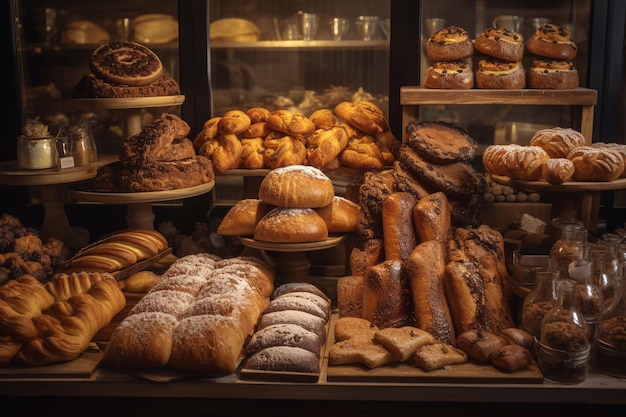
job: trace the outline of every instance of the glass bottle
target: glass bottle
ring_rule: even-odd
[[[552,220],[552,226],[560,230],[559,237],[550,250],[550,259],[553,266],[557,269],[558,279],[567,279],[569,265],[573,262],[583,258],[587,235],[587,231],[581,220],[564,218],[556,218]]]
[[[556,275],[554,270],[543,268],[536,271],[535,276],[535,285],[529,294],[525,297],[522,308],[521,323],[521,328],[532,334],[538,341],[541,333],[541,325],[544,315],[554,307],[556,299],[555,277]]]
[[[605,311],[595,329],[595,334],[592,352],[592,364],[595,370],[605,374],[621,378],[626,378],[626,291],[624,291],[624,279],[620,277],[615,281],[618,299],[612,309]]]
[[[91,129],[80,126],[70,129],[69,136],[72,142],[73,150],[73,155],[76,166],[86,166],[97,161],[97,150]]]
[[[576,282],[571,279],[560,279],[557,284],[557,299],[554,308],[547,312],[542,321],[538,358],[538,366],[546,380],[562,383],[576,384],[585,380],[590,356],[590,345],[588,337],[588,327],[585,319],[576,306]]]

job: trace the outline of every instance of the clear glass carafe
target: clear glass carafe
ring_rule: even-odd
[[[594,369],[605,374],[622,378],[626,378],[626,291],[624,291],[624,281],[621,277],[616,279],[615,283],[615,287],[618,298],[612,307],[604,312],[595,328],[595,333],[592,352],[592,364]]]
[[[557,300],[554,308],[547,312],[542,321],[538,358],[538,365],[545,379],[556,382],[576,384],[585,380],[589,363],[590,353],[590,343],[588,337],[588,327],[584,317],[577,308],[576,297],[576,282],[571,279],[560,279],[557,284]]]
[[[525,297],[522,308],[521,321],[521,328],[531,334],[539,341],[542,321],[546,313],[554,307],[556,300],[556,275],[555,271],[547,268],[543,268],[536,271],[535,276],[535,285],[529,294]]]
[[[587,231],[582,221],[577,219],[569,218],[554,218],[551,223],[554,228],[560,231],[559,238],[552,247],[550,251],[550,256],[551,264],[557,271],[559,280],[568,278],[568,269],[571,263],[583,258],[587,235]]]

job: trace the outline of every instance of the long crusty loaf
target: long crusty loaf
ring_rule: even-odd
[[[386,260],[399,260],[406,261],[417,242],[413,220],[413,211],[417,200],[410,192],[395,192],[383,199],[382,216],[385,257]]]

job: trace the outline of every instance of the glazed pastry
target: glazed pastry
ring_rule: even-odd
[[[539,56],[559,60],[572,60],[576,57],[577,51],[577,47],[575,43],[571,38],[571,33],[568,29],[552,24],[545,24],[537,29],[526,42],[526,48],[529,53]]]
[[[476,72],[476,87],[484,89],[520,89],[524,88],[526,84],[524,67],[521,62],[514,62],[504,61],[495,58],[491,59],[483,59],[478,62],[478,68]]]
[[[463,61],[441,61],[439,62],[434,62],[426,71],[424,79],[424,87],[436,89],[471,89],[474,85],[474,73],[470,63]]]
[[[524,51],[524,38],[520,33],[508,30],[504,28],[495,28],[491,27],[486,29],[475,39],[474,46],[476,50],[492,57],[506,61],[513,62],[519,62],[522,60]]]
[[[566,60],[535,59],[532,63],[528,71],[528,83],[530,88],[541,89],[573,89],[579,87],[579,78],[578,73],[572,61]]]
[[[474,48],[468,33],[465,29],[455,26],[450,26],[436,32],[428,39],[426,45],[426,51],[429,62],[451,61],[462,60],[472,56]]]

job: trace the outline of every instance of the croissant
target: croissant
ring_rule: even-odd
[[[307,117],[301,113],[295,113],[288,110],[276,110],[271,112],[267,119],[268,126],[273,130],[284,133],[297,139],[306,139],[314,133],[316,128],[315,124]]]
[[[238,134],[245,132],[251,124],[251,119],[247,114],[240,110],[230,110],[224,114],[218,123],[218,131],[221,135]]]
[[[215,117],[208,120],[204,123],[203,128],[194,139],[194,147],[198,150],[207,142],[214,140],[218,134],[218,124],[222,117]]]
[[[317,129],[331,129],[336,126],[338,122],[336,118],[333,114],[331,110],[323,108],[324,109],[319,109],[312,113],[308,118],[313,122]]]
[[[254,169],[260,169],[264,167],[264,154],[265,150],[264,145],[264,139],[260,137],[256,137],[254,138],[245,138],[241,140],[242,149],[241,160],[240,164],[241,168]]]
[[[291,136],[282,136],[279,134],[272,134],[264,140],[265,151],[264,154],[264,161],[266,166],[272,169],[292,165],[302,165],[306,159],[306,147],[301,141]]]
[[[332,162],[347,145],[348,139],[346,131],[341,127],[336,126],[329,129],[317,129],[313,135],[307,141],[307,160],[310,165],[320,169],[326,166]]]
[[[353,139],[349,141],[347,146],[343,149],[339,155],[339,159],[342,165],[353,168],[362,169],[376,169],[384,167],[385,159],[380,149],[371,136],[367,135],[360,139]]]

